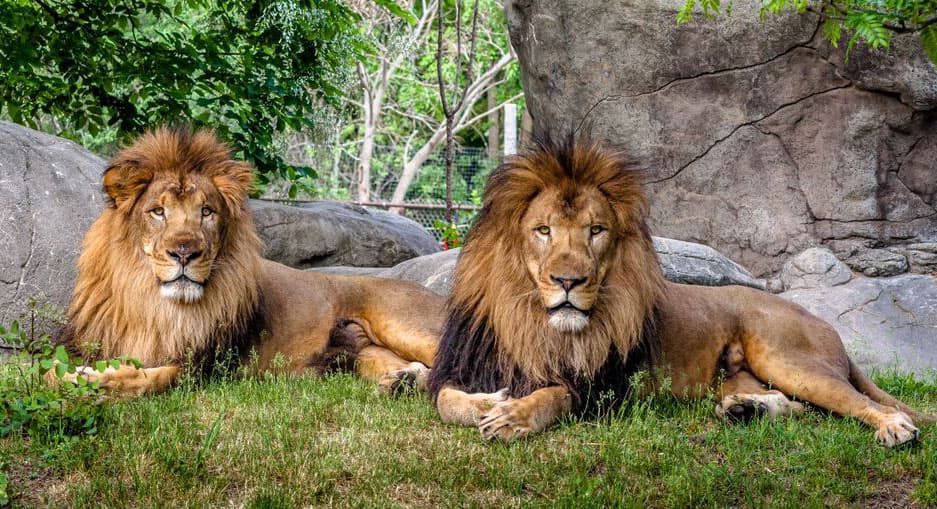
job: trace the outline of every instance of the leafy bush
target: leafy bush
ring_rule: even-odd
[[[817,5],[824,16],[823,35],[836,48],[844,33],[851,34],[847,44],[847,53],[860,39],[873,48],[888,48],[894,33],[919,33],[924,50],[937,66],[937,3],[933,0],[824,0]],[[732,1],[726,2],[719,0],[685,0],[677,14],[678,25],[691,21],[697,7],[701,8],[704,16],[708,18],[724,10],[728,15],[731,11]],[[763,20],[767,15],[777,15],[786,9],[803,13],[815,7],[806,0],[761,0],[760,15]]]
[[[0,438],[15,433],[24,433],[43,443],[55,443],[80,435],[93,434],[97,432],[102,410],[99,403],[105,394],[98,381],[90,382],[83,377],[76,377],[75,382],[46,383],[50,380],[61,380],[68,374],[74,374],[81,363],[80,359],[70,357],[63,346],[54,344],[48,334],[37,334],[35,326],[30,326],[29,330],[23,330],[18,322],[14,321],[8,327],[0,326],[0,339],[20,349],[13,362],[8,362],[0,368]],[[101,372],[108,367],[117,368],[123,363],[140,367],[139,362],[129,357],[95,362],[93,367]]]
[[[98,140],[108,145],[125,142],[146,129],[159,124],[185,122],[216,129],[221,138],[232,144],[236,157],[250,160],[259,170],[262,185],[270,177],[296,179],[316,176],[311,168],[289,165],[280,155],[279,139],[284,132],[316,129],[317,113],[340,99],[343,76],[354,67],[354,58],[363,46],[354,24],[358,17],[339,0],[143,0],[128,2],[121,0],[0,0],[0,112],[15,122],[47,130],[83,142],[102,133],[114,138]]]

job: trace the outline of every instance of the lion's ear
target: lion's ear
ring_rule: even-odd
[[[229,210],[233,214],[237,214],[246,200],[249,194],[253,189],[254,182],[252,168],[248,163],[240,161],[230,161],[224,170],[212,177],[212,181],[222,196]]]
[[[138,167],[131,162],[116,160],[104,171],[103,182],[104,190],[108,196],[111,206],[123,212],[128,211],[150,183],[153,177],[152,171]]]

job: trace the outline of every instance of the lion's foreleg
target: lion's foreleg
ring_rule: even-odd
[[[74,373],[66,374],[62,379],[67,382],[76,383],[79,377],[91,382],[99,382],[101,387],[106,391],[108,396],[120,399],[125,399],[164,392],[170,388],[178,377],[181,371],[178,366],[166,366],[151,368],[137,368],[133,366],[122,366],[118,369],[108,368],[102,372],[87,366],[79,366]],[[47,374],[47,381],[51,380]]]
[[[439,391],[436,401],[436,407],[442,421],[446,423],[457,424],[467,426],[477,426],[482,417],[491,411],[495,405],[507,400],[506,389],[492,393],[469,393],[447,386]]]
[[[560,386],[553,386],[537,390],[527,396],[517,399],[510,399],[494,405],[490,412],[481,418],[478,426],[483,438],[490,440],[495,439],[510,441],[520,438],[532,433],[541,432],[558,419],[572,410],[571,394],[567,388]]]

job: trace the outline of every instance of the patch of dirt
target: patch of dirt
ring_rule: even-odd
[[[28,459],[18,459],[11,462],[7,474],[9,479],[8,490],[12,502],[16,505],[27,507],[37,507],[55,505],[55,501],[64,499],[67,489],[67,483],[54,469],[43,464],[38,464]]]
[[[877,483],[877,490],[871,497],[856,501],[858,507],[877,509],[905,509],[922,507],[910,499],[915,486],[916,477],[906,474],[897,479],[883,480]],[[870,479],[876,476],[875,472],[870,472]]]

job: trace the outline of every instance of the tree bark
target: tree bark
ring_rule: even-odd
[[[499,111],[496,109],[497,105],[497,98],[496,89],[492,88],[487,93],[487,107],[490,112],[488,116],[489,127],[488,132],[488,159],[492,161],[500,161],[499,142],[500,138],[499,119]]]

